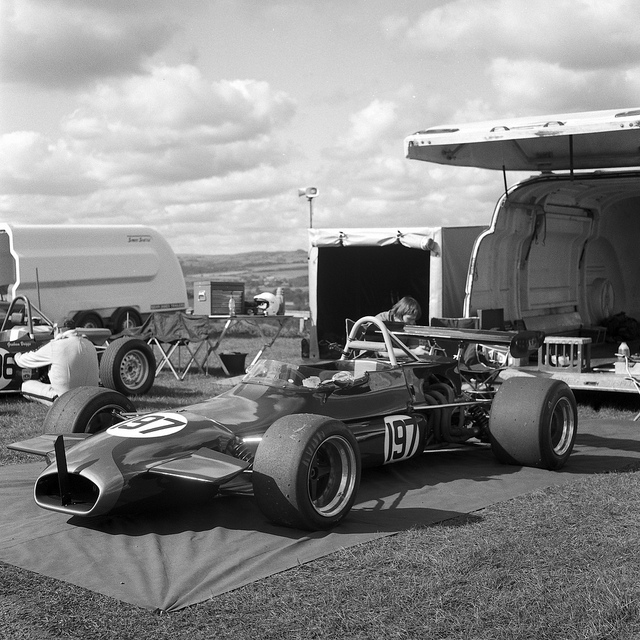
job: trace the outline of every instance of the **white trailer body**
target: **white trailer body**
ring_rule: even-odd
[[[466,227],[377,228],[313,229],[309,231],[310,244],[309,265],[309,292],[312,326],[317,333],[318,341],[343,342],[345,338],[345,319],[354,319],[388,310],[400,298],[407,295],[416,298],[421,306],[423,314],[418,324],[428,324],[431,317],[460,317],[463,310],[464,290],[469,260],[475,239],[487,227]]]
[[[640,109],[631,109],[510,119],[466,125],[445,125],[418,132],[404,140],[407,158],[439,163],[511,171],[536,171],[540,173],[513,186],[498,200],[489,229],[477,238],[468,271],[464,312],[466,316],[476,315],[479,309],[502,309],[507,322],[523,322],[528,329],[538,329],[550,334],[569,333],[597,325],[605,319],[621,312],[640,320]]]
[[[117,332],[128,326],[136,326],[151,312],[185,310],[187,305],[186,287],[179,262],[166,240],[154,229],[142,225],[119,226],[97,225],[27,225],[0,223],[0,290],[10,300],[19,295],[27,296],[52,321],[59,322],[66,318],[74,318],[79,326],[106,326]]]

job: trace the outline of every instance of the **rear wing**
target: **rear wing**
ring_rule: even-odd
[[[509,331],[483,330],[411,325],[406,325],[402,331],[395,331],[391,333],[400,337],[415,337],[425,339],[443,339],[455,341],[459,343],[471,343],[485,345],[501,345],[508,346],[510,355],[514,358],[523,358],[536,351],[543,345],[545,334],[541,331]]]

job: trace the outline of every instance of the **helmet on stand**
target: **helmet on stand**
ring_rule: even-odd
[[[276,315],[278,313],[279,303],[278,299],[273,293],[267,292],[263,292],[253,297],[258,309],[258,313],[268,316]]]

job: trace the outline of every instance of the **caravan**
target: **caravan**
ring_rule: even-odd
[[[110,225],[25,225],[0,223],[0,293],[10,301],[19,296],[26,296],[54,322],[73,317],[78,327],[98,328],[107,327],[114,333],[140,325],[151,312],[184,311],[187,305],[186,287],[179,262],[166,240],[154,229],[139,225],[120,226]]]

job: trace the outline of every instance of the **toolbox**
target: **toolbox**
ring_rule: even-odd
[[[243,282],[198,281],[200,282],[194,282],[194,315],[229,315],[230,311],[229,301],[233,296],[235,314],[243,314],[244,310],[244,304],[245,286]]]

